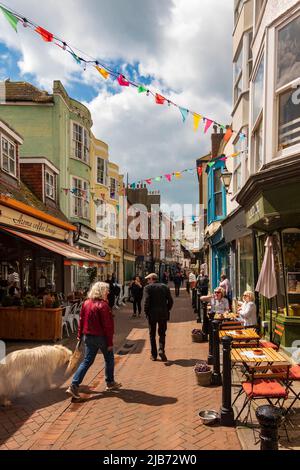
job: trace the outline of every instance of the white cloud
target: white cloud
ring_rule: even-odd
[[[20,0],[10,0],[10,6],[68,42],[91,55],[106,60],[121,60],[125,63],[138,63],[140,73],[154,77],[151,89],[165,93],[176,103],[224,123],[230,119],[231,97],[231,54],[233,1],[225,0],[152,0],[148,2],[137,0],[66,0],[62,2],[55,0],[42,5],[36,0],[27,0],[26,4]],[[21,74],[32,73],[40,86],[50,89],[53,79],[60,79],[71,91],[74,78],[97,88],[100,94],[88,104],[92,112],[95,135],[109,144],[111,159],[119,163],[124,173],[128,170],[131,180],[159,175],[170,171],[193,167],[196,158],[210,149],[210,137],[200,133],[194,134],[191,116],[183,125],[179,111],[172,107],[156,105],[152,96],[140,95],[133,89],[122,89],[115,95],[108,93],[107,84],[95,70],[80,71],[72,57],[50,44],[45,43],[34,33],[20,26],[18,36],[1,17],[0,39],[10,47],[17,49],[22,55],[19,65]],[[190,175],[173,184],[166,183],[155,186],[162,189],[165,201],[197,201],[196,178]]]

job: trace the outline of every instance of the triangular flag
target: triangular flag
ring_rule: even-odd
[[[152,184],[152,179],[147,179],[145,180],[148,185]]]
[[[81,60],[75,53],[71,51],[70,53],[73,57],[75,61],[79,64],[81,64]]]
[[[214,166],[216,162],[214,160],[213,162],[209,162],[208,165],[210,167]]]
[[[210,127],[212,125],[213,121],[207,118],[205,118],[206,122],[205,126],[204,133],[206,133]]]
[[[166,174],[165,176],[168,181],[171,182],[172,175],[170,174]]]
[[[197,130],[199,126],[199,124],[202,118],[202,116],[197,114],[195,114],[193,115],[194,125],[194,131],[198,131]]]
[[[53,40],[53,34],[49,32],[41,27],[37,27],[34,31],[41,35],[42,39],[47,42],[52,42]]]
[[[135,189],[136,185],[135,183],[132,183],[130,186],[131,189]]]
[[[162,96],[156,93],[155,98],[157,104],[164,104],[165,100],[166,99]]]
[[[109,72],[108,73],[105,69],[98,66],[95,66],[95,67],[100,74],[106,79],[108,79],[109,75],[110,75]]]
[[[0,7],[5,17],[10,24],[17,33],[17,26],[19,19],[7,10],[1,6]]]
[[[200,165],[197,169],[198,175],[201,176],[203,172],[203,167],[201,166]]]
[[[129,86],[130,84],[125,78],[124,76],[120,74],[118,77],[118,82],[120,86]]]
[[[161,180],[161,176],[159,176],[155,178],[155,181],[160,182]]]
[[[175,177],[177,178],[181,178],[182,174],[181,176],[181,172],[175,172]]]
[[[224,137],[224,141],[227,142],[229,141],[233,133],[232,129],[230,128],[228,128],[226,132]]]
[[[138,93],[148,92],[147,91],[147,89],[143,86],[142,85],[138,87]]]
[[[68,194],[69,190],[68,188],[63,188],[63,192],[64,191],[66,195]]]
[[[179,107],[179,109],[181,113],[183,120],[184,123],[186,119],[189,112],[187,109]]]
[[[226,161],[228,157],[227,156],[224,156],[218,160],[222,161]]]
[[[240,155],[241,152],[237,152],[232,154],[231,153],[231,157],[235,157],[239,155]]]
[[[239,137],[239,141],[244,141],[246,137],[245,134],[241,133],[240,133]]]

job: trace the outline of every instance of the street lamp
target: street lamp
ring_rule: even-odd
[[[225,165],[221,173],[221,179],[226,191],[227,194],[229,189],[231,183],[232,175],[232,173],[228,171],[227,167]]]

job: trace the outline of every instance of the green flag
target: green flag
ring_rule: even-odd
[[[138,93],[146,92],[148,90],[143,86],[139,86],[138,89]]]
[[[214,166],[216,162],[214,160],[213,162],[209,162],[208,165],[210,167]]]
[[[0,8],[2,11],[7,20],[11,25],[16,32],[17,32],[17,26],[19,19],[7,10],[4,8],[0,6]]]

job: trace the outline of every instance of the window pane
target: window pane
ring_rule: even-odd
[[[300,142],[300,104],[297,104],[297,101],[293,100],[293,96],[296,90],[292,89],[280,95],[279,100],[279,149],[282,149]]]
[[[243,57],[242,52],[243,50],[241,46],[239,53],[238,51],[238,56],[235,62],[234,63],[234,81],[235,83],[239,75],[242,70],[242,61]]]
[[[254,124],[259,114],[263,107],[263,92],[264,70],[264,56],[263,54],[260,64],[255,78],[253,84],[253,122]]]
[[[100,158],[98,158],[97,161],[97,182],[101,184],[104,184],[104,176],[105,164],[104,159]]]
[[[214,193],[222,191],[221,172],[221,169],[218,169],[214,171]]]
[[[278,88],[286,84],[300,76],[300,15],[288,24],[278,32],[278,45],[277,68],[277,86]]]
[[[222,196],[222,193],[219,193],[215,194],[215,215],[216,217],[220,217],[223,216]]]
[[[255,159],[256,169],[257,170],[260,168],[263,162],[262,154],[263,140],[263,122],[261,121],[257,129],[254,134]]]
[[[242,75],[239,80],[236,84],[234,90],[234,101],[236,102],[241,94],[242,92]]]

